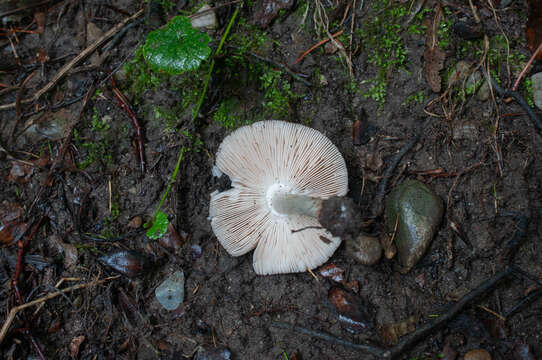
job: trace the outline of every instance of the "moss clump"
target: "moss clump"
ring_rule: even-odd
[[[385,102],[387,91],[387,81],[390,71],[394,69],[403,69],[407,62],[407,53],[405,44],[402,34],[403,30],[401,26],[402,20],[408,13],[407,6],[403,4],[389,7],[387,0],[378,0],[373,5],[374,17],[365,23],[356,31],[356,35],[363,47],[363,51],[367,53],[367,61],[376,67],[377,73],[374,79],[362,81],[369,86],[369,89],[361,92],[365,98],[370,98],[378,102],[381,108]]]

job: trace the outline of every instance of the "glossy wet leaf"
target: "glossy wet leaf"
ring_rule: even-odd
[[[188,235],[183,232],[181,233],[187,236],[181,237],[174,227],[170,222],[167,227],[167,231],[163,236],[159,238],[159,243],[166,248],[175,250],[179,250],[184,242],[183,239],[186,240]]]
[[[146,235],[151,239],[158,239],[162,237],[166,232],[168,227],[169,221],[166,214],[162,211],[158,211],[151,226],[147,231]]]
[[[200,66],[201,62],[209,57],[211,51],[209,45],[210,37],[205,33],[200,32],[192,27],[190,21],[187,17],[177,16],[172,19],[165,27],[151,32],[147,37],[143,49],[144,58],[152,69],[156,71],[161,71],[171,74],[179,74],[196,69]]]
[[[0,205],[0,244],[9,244],[15,240],[19,239],[26,230],[27,224],[22,221],[24,210],[18,203],[10,203],[7,201],[3,201]]]
[[[328,293],[328,297],[329,301],[338,314],[339,320],[344,324],[348,331],[356,333],[370,329],[373,322],[366,305],[360,297],[340,287],[331,287]]]
[[[129,277],[135,277],[143,273],[146,266],[147,260],[144,256],[134,251],[129,251],[122,250],[120,251],[114,252],[98,258],[107,265],[116,271],[120,273]]]

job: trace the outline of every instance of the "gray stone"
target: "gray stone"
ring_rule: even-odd
[[[382,247],[378,238],[374,237],[368,236],[362,233],[355,240],[350,238],[346,240],[346,245],[347,253],[360,263],[364,265],[373,265],[377,263],[380,259],[382,254]]]
[[[171,311],[177,309],[180,304],[184,301],[184,273],[181,271],[176,271],[171,275],[161,284],[156,288],[155,293],[157,299],[162,306],[166,309]]]
[[[395,243],[397,247],[397,256],[401,272],[406,273],[421,259],[436,233],[443,217],[444,207],[442,199],[435,194],[429,187],[419,181],[411,180],[407,180],[393,190],[388,196],[386,202],[386,224],[389,232],[393,232],[395,227],[396,220],[398,215],[397,231],[395,235]]]
[[[533,96],[533,100],[537,108],[541,109],[542,111],[542,71],[531,76],[532,84]]]

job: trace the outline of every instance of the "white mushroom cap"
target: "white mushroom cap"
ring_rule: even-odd
[[[340,153],[330,140],[318,131],[303,125],[274,120],[258,122],[238,129],[224,139],[216,155],[216,167],[231,178],[232,188],[224,192],[211,194],[210,217],[213,231],[226,251],[233,256],[240,256],[256,248],[253,260],[254,270],[259,274],[269,274],[299,272],[314,268],[324,263],[339,246],[341,239],[322,228],[317,218],[322,200],[346,194],[348,181],[346,165]]]

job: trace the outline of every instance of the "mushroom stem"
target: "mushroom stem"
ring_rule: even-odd
[[[322,199],[312,197],[293,193],[287,186],[280,184],[274,184],[267,190],[267,197],[268,205],[272,213],[280,216],[295,215],[305,215],[313,217],[318,217],[318,215],[322,206]]]

